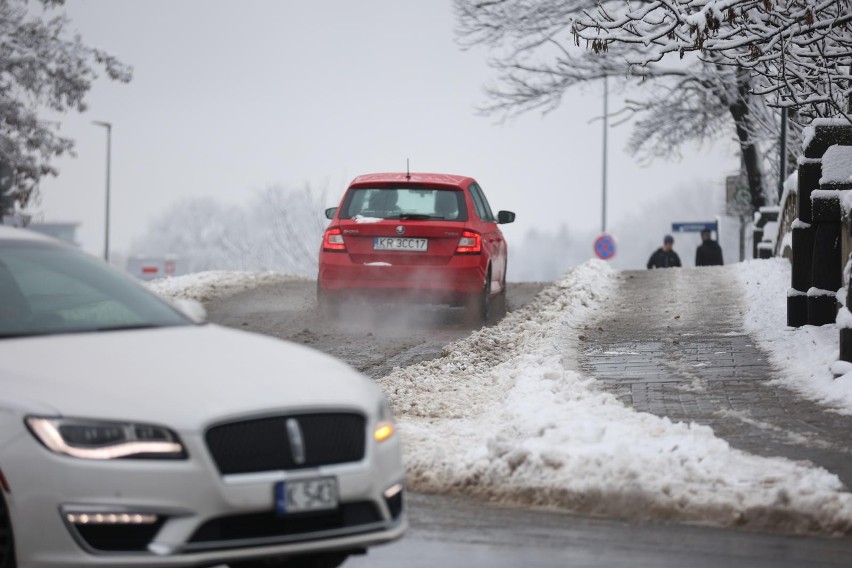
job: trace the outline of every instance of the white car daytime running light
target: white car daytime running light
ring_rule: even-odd
[[[79,447],[68,444],[62,435],[59,429],[62,419],[54,419],[27,417],[27,422],[34,434],[51,450],[58,453],[84,459],[105,460],[121,458],[141,454],[181,454],[183,450],[182,444],[172,441],[161,441],[132,439],[107,446],[95,447]]]
[[[154,514],[130,513],[66,513],[66,519],[69,523],[77,525],[140,525],[153,524],[158,521],[158,516]]]
[[[403,487],[402,483],[397,483],[390,487],[385,490],[383,494],[386,499],[391,499],[402,491]]]

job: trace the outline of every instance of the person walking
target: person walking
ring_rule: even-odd
[[[706,266],[723,265],[723,254],[720,246],[716,241],[712,239],[712,232],[706,229],[701,231],[702,244],[696,248],[695,266]]]
[[[658,248],[651,256],[647,264],[648,269],[658,268],[681,267],[681,262],[679,257],[673,249],[674,238],[670,235],[665,235],[662,247]]]

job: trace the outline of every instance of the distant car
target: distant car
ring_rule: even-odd
[[[495,217],[482,189],[474,178],[458,175],[423,173],[378,173],[359,176],[352,181],[342,198],[339,207],[328,209],[325,216],[332,220],[324,234],[319,259],[318,282],[318,302],[326,311],[333,311],[341,300],[354,296],[385,299],[398,297],[423,302],[466,306],[474,320],[485,320],[493,309],[505,309],[507,245],[499,225],[514,222],[515,213],[501,210]]]
[[[331,357],[301,345],[197,321],[204,311],[199,304],[179,310],[105,263],[74,248],[24,230],[0,227],[0,567],[162,566],[337,566],[350,554],[400,537],[406,529],[401,448],[386,397],[370,379]]]

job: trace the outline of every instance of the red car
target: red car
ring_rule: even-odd
[[[419,173],[378,173],[359,176],[352,181],[338,207],[325,210],[331,222],[325,232],[319,257],[318,302],[323,309],[333,311],[340,300],[353,296],[373,296],[383,300],[398,297],[419,302],[467,306],[470,316],[480,321],[486,320],[491,312],[505,310],[507,246],[498,224],[513,223],[516,214],[500,210],[495,218],[481,187],[473,178],[458,175]]]

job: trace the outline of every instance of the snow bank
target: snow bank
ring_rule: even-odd
[[[623,517],[671,519],[800,531],[849,532],[852,528],[852,495],[845,493],[838,478],[822,469],[781,458],[761,458],[733,449],[704,425],[678,423],[627,408],[612,395],[597,388],[595,380],[576,372],[572,349],[591,310],[604,306],[614,287],[611,267],[600,261],[590,261],[570,271],[563,279],[541,292],[533,302],[509,314],[499,325],[483,329],[445,348],[444,357],[395,371],[378,381],[392,401],[404,441],[409,488],[422,492],[468,494],[498,501]]]
[[[256,287],[265,285],[305,279],[300,277],[274,272],[207,271],[185,275],[154,280],[146,283],[150,289],[159,295],[169,298],[179,298],[192,299],[203,302],[235,294]]]
[[[733,266],[742,285],[748,310],[744,316],[746,329],[770,355],[771,361],[778,371],[780,383],[808,397],[833,407],[845,414],[852,414],[852,373],[834,379],[830,367],[839,357],[839,334],[837,325],[790,327],[786,326],[786,298],[791,279],[791,265],[787,259],[775,258],[747,261]],[[837,291],[824,291],[825,294],[835,295]]]

